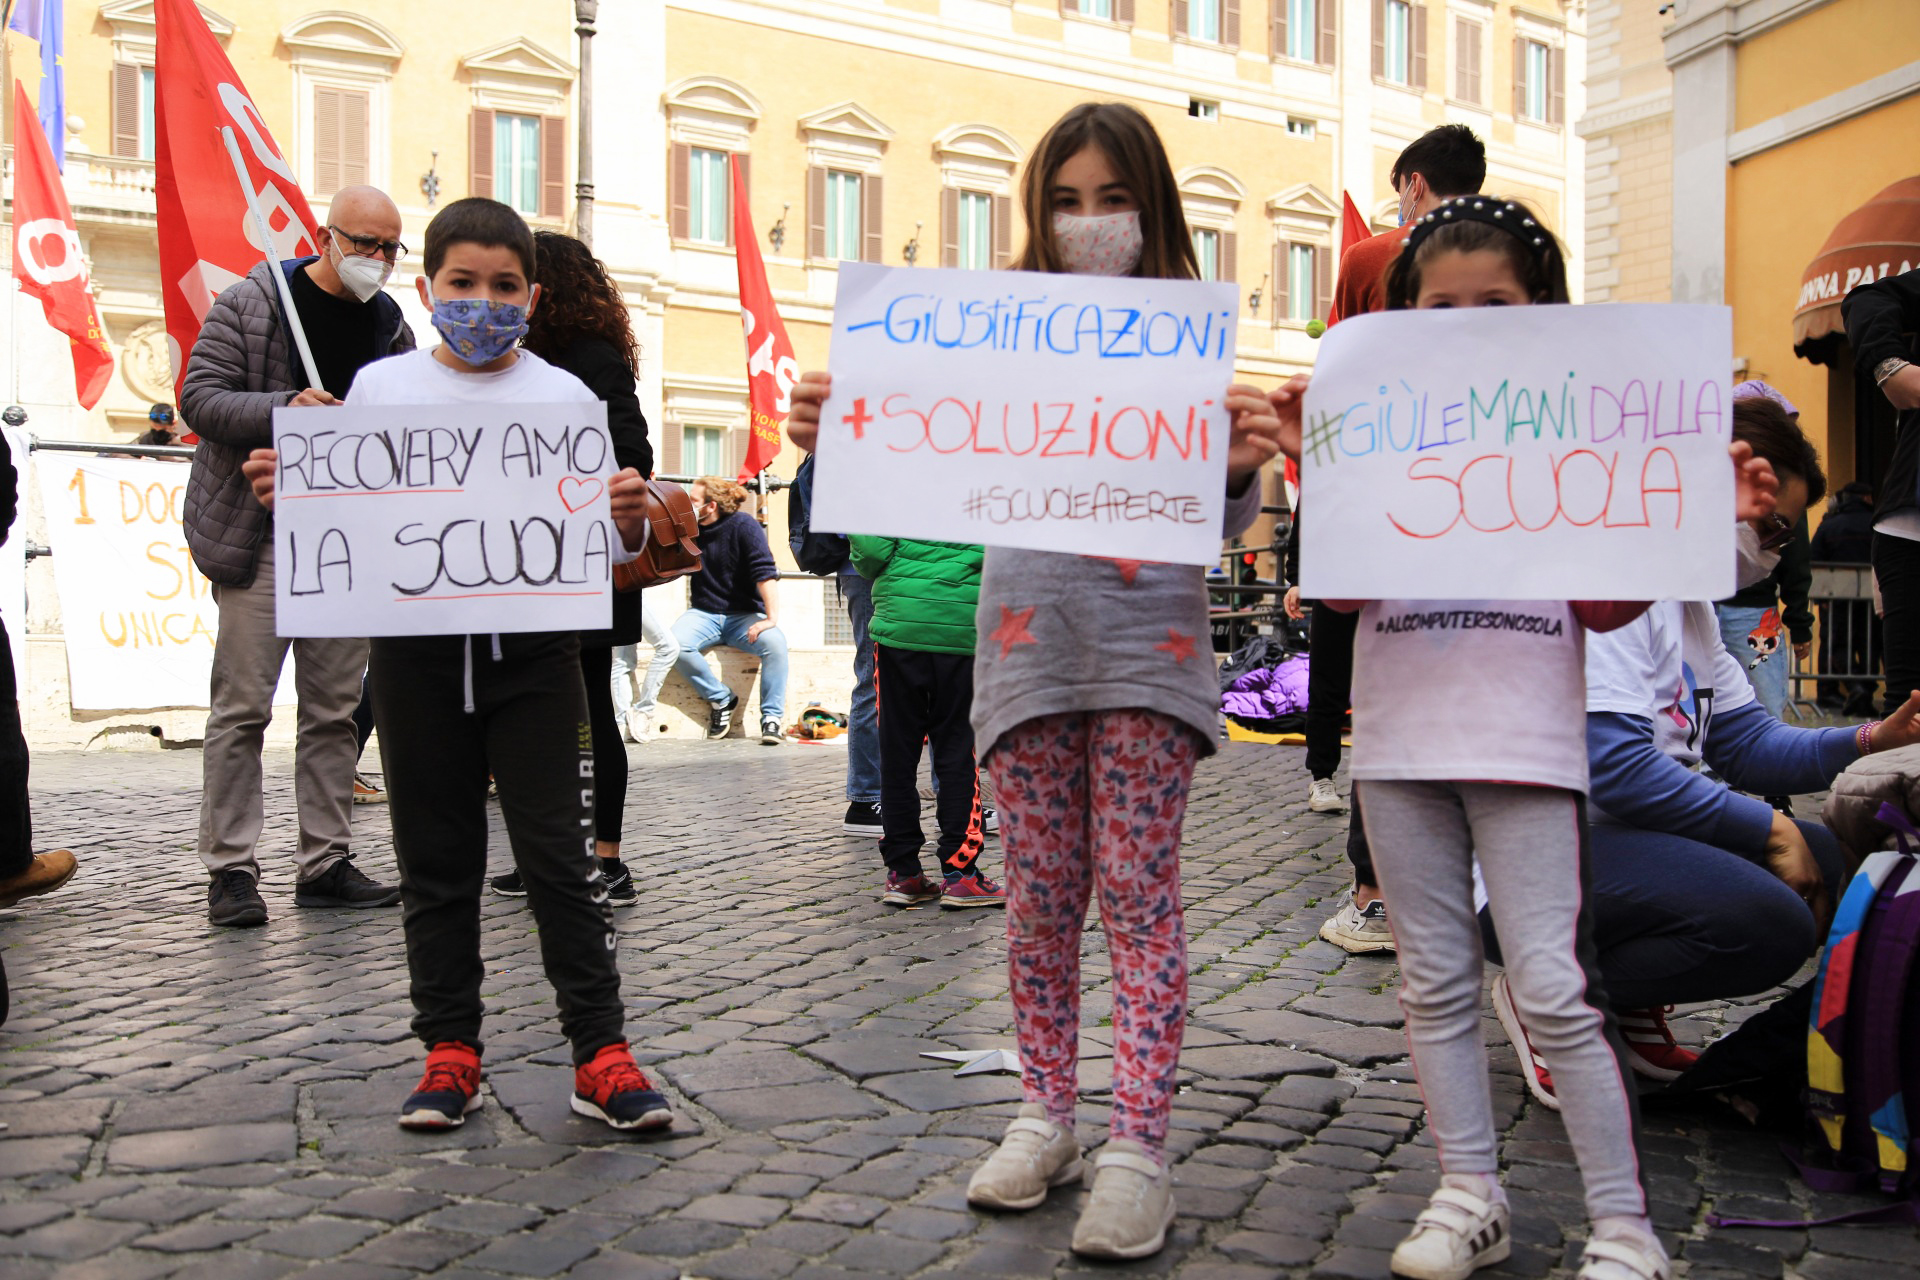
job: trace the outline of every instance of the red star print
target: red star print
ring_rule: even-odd
[[[1177,664],[1182,664],[1195,656],[1195,637],[1182,634],[1173,629],[1168,628],[1168,642],[1153,647],[1158,651],[1165,651],[1172,655]]]
[[[1109,557],[1109,561],[1117,567],[1126,585],[1130,586],[1134,585],[1138,572],[1144,561]]]
[[[1037,644],[1028,627],[1037,607],[1030,607],[1017,613],[1006,606],[1000,606],[1002,618],[1000,626],[992,632],[990,638],[1000,644],[1000,656],[1004,661],[1013,647],[1025,644]]]

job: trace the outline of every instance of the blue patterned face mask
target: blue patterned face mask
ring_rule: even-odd
[[[452,353],[470,366],[479,367],[498,359],[512,349],[528,329],[528,310],[525,306],[479,298],[441,300],[434,297],[429,284],[428,298],[432,306],[432,323]]]

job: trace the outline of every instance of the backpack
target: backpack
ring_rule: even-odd
[[[1920,834],[1906,814],[1887,803],[1876,816],[1894,830],[1899,850],[1871,853],[1855,874],[1837,910],[1813,985],[1807,1028],[1807,1114],[1810,1155],[1794,1159],[1805,1182],[1817,1191],[1858,1193],[1876,1190],[1902,1197],[1901,1202],[1809,1223],[1713,1219],[1713,1225],[1802,1226],[1842,1222],[1920,1223],[1920,1151],[1908,1118],[1909,1099],[1920,1107],[1920,863],[1908,841]]]
[[[850,560],[850,541],[845,535],[817,532],[811,529],[811,495],[815,458],[810,453],[798,468],[789,493],[789,544],[796,563],[801,570],[820,576],[831,576],[841,571]]]

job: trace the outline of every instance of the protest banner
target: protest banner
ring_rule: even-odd
[[[1216,564],[1220,550],[1229,426],[1222,398],[1233,379],[1238,289],[1227,283],[931,269],[898,269],[841,263],[830,362],[835,384],[820,426],[812,521],[822,529],[1180,563]]]
[[[608,483],[616,470],[603,401],[561,404],[341,406],[276,409],[275,584],[278,634],[299,637],[447,635],[600,629],[612,623],[612,567],[618,535],[609,516]]]
[[[1726,451],[1731,438],[1731,315],[1724,307],[1624,304],[1603,307],[1542,306],[1390,312],[1351,317],[1325,335],[1302,414],[1303,501],[1312,508],[1302,547],[1302,594],[1331,599],[1720,599],[1734,591],[1734,474]]]
[[[210,582],[191,563],[181,523],[189,466],[165,461],[105,458],[43,451],[32,455],[50,542],[68,661],[71,706],[76,710],[132,710],[207,706],[218,616]],[[283,679],[281,703],[290,687]],[[17,524],[13,538],[25,537]]]

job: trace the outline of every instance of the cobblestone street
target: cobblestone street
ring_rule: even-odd
[[[44,754],[33,761],[38,845],[74,848],[82,870],[66,889],[0,916],[13,1008],[0,1053],[0,1277],[120,1280],[491,1275],[766,1280],[877,1276],[1044,1277],[1111,1270],[1201,1280],[1387,1276],[1386,1259],[1437,1178],[1399,1026],[1392,959],[1348,956],[1314,936],[1344,885],[1343,818],[1308,815],[1299,750],[1232,744],[1200,771],[1183,854],[1193,996],[1171,1139],[1179,1220],[1160,1257],[1116,1268],[1077,1259],[1067,1249],[1082,1192],[1065,1188],[1029,1215],[992,1216],[967,1209],[963,1184],[1020,1097],[1011,1075],[957,1077],[922,1051],[1013,1046],[1001,914],[883,908],[873,843],[840,834],[844,752],[736,740],[635,746],[625,850],[642,902],[618,914],[629,1036],[680,1116],[670,1135],[635,1141],[568,1112],[571,1076],[524,900],[486,898],[486,1105],[459,1131],[423,1137],[395,1126],[396,1107],[418,1078],[398,909],[355,912],[293,906],[291,754],[268,753],[267,927],[233,932],[207,926],[204,873],[193,852],[201,758],[197,750]],[[1920,1277],[1920,1241],[1911,1227],[1709,1230],[1708,1211],[1796,1219],[1865,1203],[1806,1193],[1770,1136],[1718,1116],[1652,1113],[1643,1144],[1655,1215],[1684,1276],[1880,1280]],[[1561,1121],[1526,1098],[1511,1050],[1487,1014],[1516,1238],[1514,1257],[1488,1276],[1567,1276],[1585,1225]],[[1104,941],[1096,930],[1088,941],[1080,1137],[1100,1142],[1110,1064]],[[359,864],[378,880],[394,876],[385,807],[356,810]],[[1701,1044],[1739,1010],[1682,1009],[1677,1034]],[[496,817],[491,870],[509,866]]]

